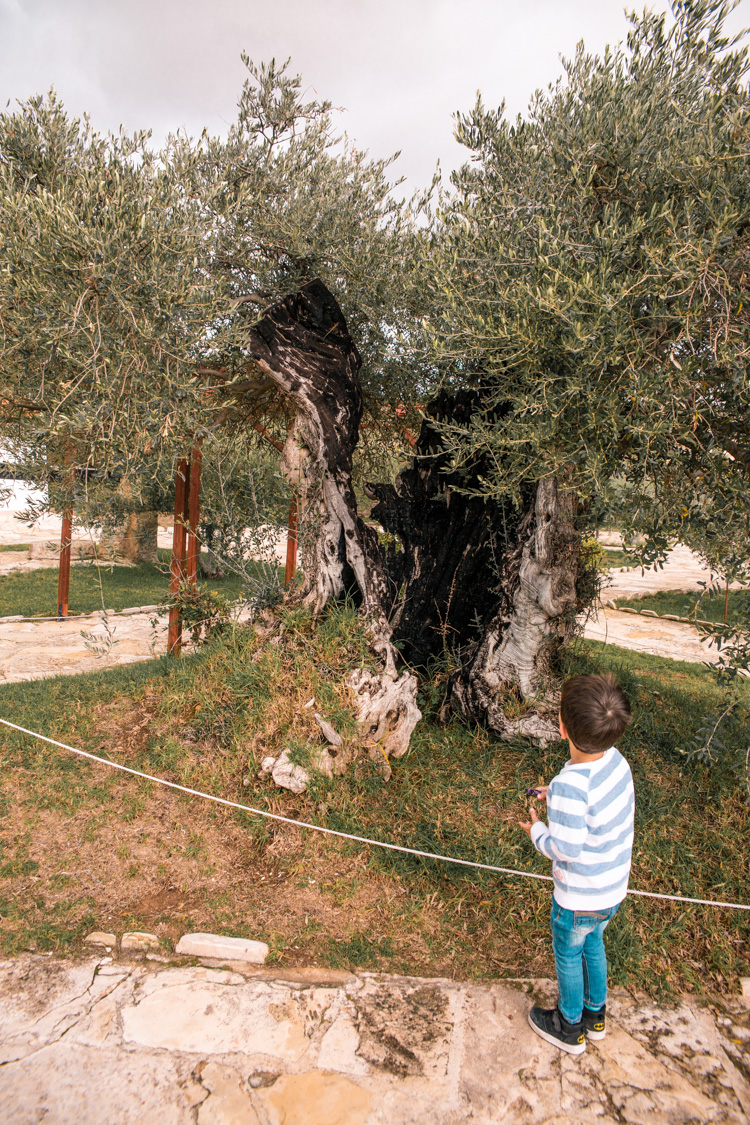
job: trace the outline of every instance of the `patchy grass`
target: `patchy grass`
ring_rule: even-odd
[[[317,964],[464,977],[554,975],[549,929],[550,886],[383,851],[232,811],[169,791],[9,732],[0,735],[0,831],[0,947],[8,954],[22,948],[77,948],[86,929],[146,929],[159,934],[167,947],[187,930],[211,930],[267,940],[277,961],[287,965]],[[306,794],[295,796],[256,776],[263,755],[289,745],[302,757],[320,743],[312,712],[316,708],[350,741],[354,732],[352,705],[342,678],[367,655],[355,614],[344,608],[315,631],[304,614],[267,615],[265,635],[239,628],[182,662],[164,660],[82,677],[0,687],[0,715],[125,764],[272,812],[354,833],[487,863],[549,873],[517,823],[525,811],[524,790],[557,772],[567,756],[561,743],[543,750],[526,742],[503,743],[487,732],[456,723],[441,729],[428,714],[415,733],[410,750],[386,783],[378,764],[363,757],[335,782],[318,776]],[[638,800],[632,886],[642,889],[750,903],[749,810],[740,800],[728,769],[685,764],[679,753],[720,693],[706,668],[587,643],[570,658],[570,671],[614,669],[632,700],[636,719],[620,745],[632,764]],[[607,932],[612,980],[656,992],[737,990],[737,976],[750,974],[749,919],[741,913],[630,897]],[[740,726],[748,726],[749,684]]]
[[[72,565],[71,571],[69,605],[71,615],[95,612],[104,608],[117,610],[140,605],[156,604],[169,593],[169,550],[159,550],[160,566],[143,563],[132,567],[118,566],[99,566],[89,563]],[[58,572],[56,568],[44,568],[21,573],[0,574],[0,616],[20,615],[27,616],[51,616],[56,613]],[[230,599],[239,598],[243,591],[243,583],[237,576],[229,574],[223,578],[211,580],[208,585],[210,589]]]
[[[602,564],[605,569],[621,568],[632,569],[636,565],[631,554],[618,547],[610,547],[603,544],[599,544],[602,549]]]
[[[723,622],[725,601],[723,592],[715,596],[700,596],[700,592],[670,591],[661,591],[655,593],[626,599],[617,598],[617,606],[628,606],[638,609],[650,609],[661,615],[670,614],[682,617],[693,617],[714,622]],[[742,607],[750,604],[750,590],[729,591],[728,604],[728,620],[730,624],[738,619]]]
[[[30,544],[0,544],[0,552],[27,552],[30,548]]]

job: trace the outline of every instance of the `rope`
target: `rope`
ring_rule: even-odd
[[[67,750],[76,755],[157,784],[231,808],[264,818],[355,842],[428,859],[509,875],[546,881],[553,881],[552,876],[498,866],[437,854],[344,832],[268,812],[200,791],[160,778],[68,745],[0,718],[0,724],[59,748]],[[627,894],[664,900],[750,911],[750,905],[724,902],[629,889]]]

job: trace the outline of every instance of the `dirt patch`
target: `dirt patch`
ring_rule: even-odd
[[[357,1027],[360,1037],[359,1055],[373,1065],[399,1077],[418,1076],[443,1072],[450,1042],[452,1023],[446,994],[436,985],[420,986],[412,990],[397,993],[391,986],[377,986],[362,994],[355,994],[353,1000],[357,1009]]]

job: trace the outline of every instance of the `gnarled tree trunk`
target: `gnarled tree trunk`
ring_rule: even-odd
[[[407,660],[420,666],[447,648],[462,655],[462,669],[451,681],[449,699],[466,717],[485,722],[505,736],[520,733],[547,739],[555,736],[554,652],[574,629],[581,541],[576,526],[574,496],[553,479],[528,484],[519,507],[481,495],[480,482],[490,471],[483,458],[454,470],[441,437],[441,422],[465,425],[482,403],[482,391],[442,394],[429,405],[411,465],[391,484],[368,484],[367,493],[377,501],[372,514],[398,543],[386,552],[380,547],[376,532],[359,518],[352,483],[352,456],[358,437],[362,403],[358,374],[361,362],[337,303],[320,281],[267,310],[262,320],[248,331],[248,351],[259,368],[291,398],[298,411],[282,454],[282,470],[299,493],[302,521],[315,532],[306,549],[302,597],[315,613],[352,586],[358,590],[376,650],[383,658],[383,692],[372,682],[359,694],[361,706],[374,709],[359,719],[388,744],[405,749],[403,723],[411,730],[416,720],[416,678],[396,671],[397,645]],[[378,711],[387,706],[392,726]],[[497,407],[498,418],[511,407]]]
[[[358,375],[362,363],[335,299],[318,280],[267,310],[262,320],[249,331],[247,349],[258,367],[290,397],[298,411],[282,452],[282,471],[296,490],[300,505],[300,523],[307,528],[302,600],[318,615],[329,601],[353,586],[359,591],[375,651],[384,661],[379,685],[369,678],[366,691],[360,682],[351,683],[357,697],[360,724],[369,741],[377,743],[384,757],[406,745],[420,714],[416,706],[417,680],[411,673],[398,673],[388,614],[389,582],[375,531],[359,519],[352,482],[352,454],[358,439],[363,400]]]
[[[580,535],[575,525],[575,498],[571,492],[560,487],[553,478],[538,482],[533,504],[519,526],[519,551],[506,554],[505,602],[485,628],[483,637],[452,687],[453,699],[464,715],[484,722],[507,737],[520,733],[546,741],[558,737],[557,715],[558,701],[554,681],[554,658],[556,649],[573,635],[580,563]],[[534,704],[531,714],[525,714],[516,704]]]

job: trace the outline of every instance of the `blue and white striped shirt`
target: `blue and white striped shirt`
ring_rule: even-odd
[[[539,820],[532,825],[531,837],[537,851],[553,861],[554,898],[559,905],[569,910],[589,910],[604,909],[618,904],[626,896],[631,862],[634,832],[634,789],[630,767],[618,750],[612,747],[600,758],[588,763],[568,763],[550,783],[547,793],[548,826]]]

